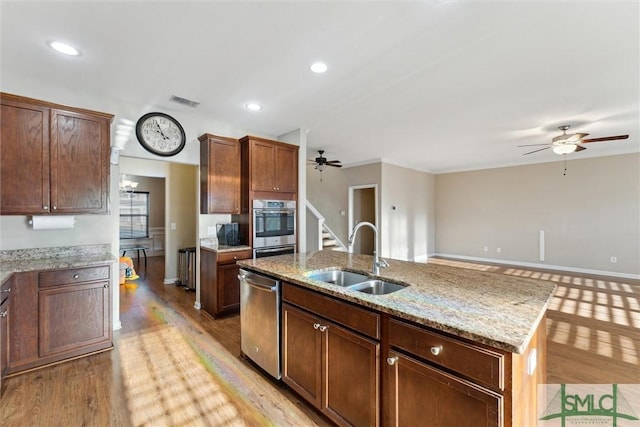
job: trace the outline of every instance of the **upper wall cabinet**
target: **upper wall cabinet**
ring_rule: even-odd
[[[0,215],[68,214],[108,214],[110,125],[113,115],[53,104],[24,97],[0,93],[1,108],[0,161]]]
[[[254,193],[261,198],[280,198],[289,199],[294,198],[297,192],[298,170],[298,147],[290,144],[249,136],[240,139],[242,145],[243,155],[243,174],[248,173],[249,190]]]
[[[238,140],[209,134],[205,134],[199,137],[200,147],[201,214],[223,213],[228,214],[238,214],[240,210],[240,145]]]

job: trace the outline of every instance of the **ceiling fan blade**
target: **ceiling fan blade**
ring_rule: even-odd
[[[588,149],[585,147],[583,147],[579,145],[576,145],[576,148],[574,152],[577,152],[582,151]]]
[[[332,161],[327,161],[326,164],[338,164],[342,162],[338,160],[334,160]]]
[[[547,144],[531,144],[519,145],[516,147],[521,147],[538,146],[549,146],[553,144],[545,143]]]
[[[580,143],[585,143],[598,142],[616,140],[628,139],[629,135],[617,135],[619,136],[614,136],[598,138],[587,139],[583,139]]]
[[[326,166],[336,167],[340,168],[344,166],[340,164],[335,164],[327,163]]]
[[[522,154],[525,155],[526,155],[534,153],[545,150],[551,148],[550,146],[548,147],[547,147],[536,150],[526,153]]]

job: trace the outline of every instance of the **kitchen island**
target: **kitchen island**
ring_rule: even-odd
[[[242,268],[282,280],[282,349],[283,381],[337,423],[363,425],[473,425],[508,426],[535,425],[537,417],[537,385],[546,382],[545,313],[556,287],[554,283],[434,264],[389,260],[389,267],[381,269],[379,277],[371,274],[372,256],[326,250],[317,252],[239,261]],[[408,286],[398,291],[385,295],[371,295],[309,278],[312,271],[332,269],[352,271]]]

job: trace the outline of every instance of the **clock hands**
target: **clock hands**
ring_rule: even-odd
[[[156,126],[158,130],[156,132],[160,133],[161,136],[166,140],[170,140],[170,138],[165,135],[164,134],[161,127],[159,125],[157,121],[154,121],[154,123]]]

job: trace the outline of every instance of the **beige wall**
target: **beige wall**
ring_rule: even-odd
[[[178,249],[186,247],[196,247],[198,233],[197,226],[199,215],[199,195],[198,191],[199,170],[198,166],[173,163],[169,163],[169,174],[167,178],[166,207],[166,250],[165,281],[171,281],[178,278],[178,262],[177,253]],[[175,224],[175,229],[172,229],[172,224]]]
[[[438,253],[519,262],[628,274],[640,274],[640,154],[613,156],[575,160],[571,157],[567,163],[567,173],[564,177],[562,162],[436,175],[436,248]],[[545,233],[545,261],[539,261],[539,230]],[[617,257],[617,263],[610,263],[611,256]]]
[[[382,236],[381,249],[381,255],[387,257],[406,260],[425,260],[429,254],[434,252],[435,244],[435,212],[434,208],[435,186],[434,175],[386,163],[382,163],[382,178],[380,208],[380,232]]]
[[[349,232],[348,228],[348,186],[374,184],[380,186],[381,178],[381,163],[360,166],[340,169],[327,167],[322,175],[322,181],[320,181],[320,173],[311,166],[307,166],[307,197],[317,210],[325,217],[327,225],[346,246]],[[340,215],[342,211],[346,212],[344,216]]]

